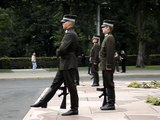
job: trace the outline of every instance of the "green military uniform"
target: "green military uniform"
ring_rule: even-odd
[[[56,92],[60,87],[63,84],[61,83],[65,83],[70,93],[71,99],[71,109],[78,109],[78,96],[76,86],[74,81],[75,75],[74,77],[75,69],[77,69],[77,64],[76,49],[78,45],[78,39],[77,35],[73,29],[71,29],[66,31],[61,43],[61,44],[58,50],[57,51],[57,56],[60,57],[60,64],[59,69],[50,87],[46,93],[41,99],[40,101],[40,105],[33,105],[33,107],[43,107],[43,105],[46,107],[47,102],[53,97]]]
[[[114,105],[115,103],[115,93],[114,86],[113,75],[115,67],[115,62],[114,58],[115,50],[115,40],[112,34],[110,33],[108,34],[106,34],[101,46],[100,54],[101,64],[100,63],[102,71],[103,83],[105,89],[106,87],[108,94],[108,101],[107,105],[108,104]],[[106,68],[111,68],[111,70],[106,70]]]
[[[65,34],[61,42],[61,44],[59,48],[57,49],[56,54],[60,59],[59,69],[50,87],[43,97],[41,98],[39,102],[33,105],[30,106],[33,107],[39,107],[46,108],[49,101],[55,94],[62,84],[63,83],[66,85],[70,94],[71,105],[71,109],[67,112],[61,115],[64,115],[62,116],[73,115],[77,115],[78,113],[78,102],[79,100],[76,85],[74,81],[75,79],[75,75],[74,77],[75,70],[77,70],[78,63],[76,55],[79,53],[77,53],[78,43],[78,37],[76,33],[73,28],[72,28],[74,25],[73,24],[75,21],[76,16],[74,15],[64,15],[63,19],[61,21],[63,24],[63,29],[65,29]],[[68,24],[64,24],[68,21],[70,22]],[[73,25],[71,26],[68,25]]]
[[[100,47],[98,43],[95,43],[91,49],[90,54],[90,60],[91,68],[91,72],[93,75],[93,85],[91,86],[99,86],[99,73],[98,75],[99,67],[98,68],[99,60],[99,55]]]

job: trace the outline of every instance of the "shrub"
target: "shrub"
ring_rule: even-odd
[[[31,58],[29,57],[23,57],[11,58],[3,57],[5,58],[0,58],[0,69],[30,69],[32,66],[31,62]],[[37,57],[37,64],[38,68],[53,68],[58,67],[59,59],[58,59],[55,57]]]
[[[160,105],[160,98],[159,98],[152,96],[148,96],[146,101],[147,103],[151,103],[153,105]]]
[[[152,80],[154,81],[149,82],[145,82],[139,83],[135,81],[130,83],[128,86],[128,87],[139,88],[160,88],[160,81]]]
[[[150,83],[152,88],[160,88],[160,81],[159,81],[153,80],[155,81],[151,81],[151,83]]]
[[[7,57],[3,57],[1,58],[0,59],[0,69],[31,69],[32,65],[31,62],[31,58],[29,57],[21,57],[11,58]],[[59,67],[59,59],[56,57],[37,57],[37,68],[55,68]],[[86,66],[88,66],[88,58],[86,55],[85,63],[83,63],[81,62],[81,58],[80,56],[78,60],[79,64],[79,67]]]
[[[135,81],[131,82],[128,86],[128,87],[139,88],[141,87],[139,86],[141,86],[138,82]]]
[[[151,85],[146,82],[143,82],[141,85],[142,88],[151,88]]]

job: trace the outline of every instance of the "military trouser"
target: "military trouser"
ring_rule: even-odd
[[[111,71],[103,70],[102,72],[103,82],[104,88],[108,89],[107,90],[108,98],[107,102],[108,100],[108,104],[113,105],[115,104],[115,90],[113,78],[113,72],[115,71]]]
[[[93,74],[93,84],[98,84],[99,86],[99,77],[98,70],[99,72],[98,64],[93,64],[92,62],[91,69],[91,70]]]
[[[79,85],[79,81],[80,83],[79,79],[80,80],[78,68],[76,69],[75,70],[75,74],[74,72],[75,78],[74,77],[75,81],[75,84],[78,85]]]
[[[75,69],[71,69],[69,70],[59,70],[56,75],[50,87],[46,93],[41,99],[40,101],[46,103],[54,96],[56,92],[60,87],[62,84],[63,82],[66,85],[70,94],[71,105],[71,109],[78,109],[78,102],[79,100],[76,86],[74,80],[75,76],[74,75]]]

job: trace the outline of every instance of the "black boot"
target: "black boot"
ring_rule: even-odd
[[[48,101],[54,96],[55,92],[52,87],[50,87],[42,98],[41,98],[39,102],[32,105],[30,106],[33,107],[39,107],[46,108],[47,106]]]
[[[115,105],[114,104],[110,105],[112,104],[107,104],[99,108],[102,110],[115,110]]]
[[[47,103],[45,103],[41,101],[39,101],[39,102],[32,105],[29,107],[36,107],[47,108]]]
[[[62,114],[62,116],[77,115],[78,115],[78,109],[71,109],[65,113]]]
[[[108,100],[107,104],[106,104],[99,108],[102,110],[115,110],[115,92],[114,88],[110,89],[107,89],[108,95]]]

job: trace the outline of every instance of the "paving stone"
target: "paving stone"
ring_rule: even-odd
[[[65,109],[60,109],[59,107],[61,103],[62,99],[62,97],[58,97],[58,95],[62,92],[58,90],[54,97],[52,98],[48,104],[48,108],[31,108],[24,118],[23,120],[160,120],[160,106],[154,106],[150,104],[146,103],[146,97],[149,95],[159,95],[160,91],[155,89],[144,89],[130,88],[126,87],[125,81],[120,82],[122,83],[118,82],[118,88],[116,83],[115,82],[116,88],[116,110],[104,111],[99,110],[101,105],[102,105],[103,97],[101,98],[97,97],[102,93],[98,91],[96,91],[96,87],[92,87],[90,86],[90,82],[83,82],[83,85],[81,85],[77,87],[79,96],[79,115],[67,116],[61,116],[61,114],[69,110],[70,108],[70,95],[67,95],[67,108]],[[42,94],[41,97],[46,93],[47,87]],[[98,86],[101,87],[103,86]]]

